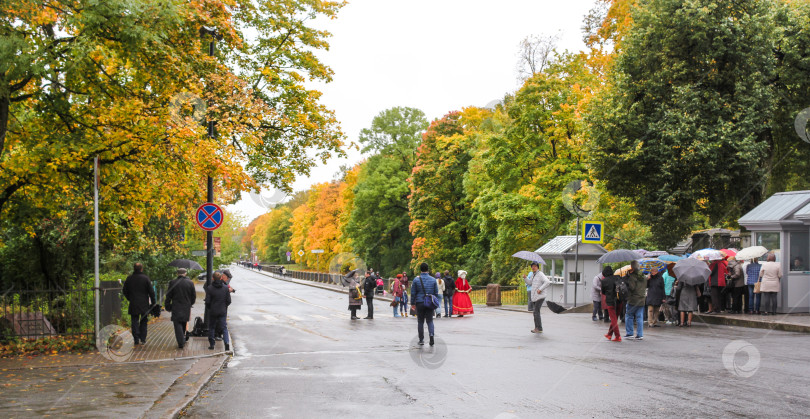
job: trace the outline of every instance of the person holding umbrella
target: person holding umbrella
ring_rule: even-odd
[[[614,271],[610,266],[606,266],[602,272],[601,288],[600,291],[603,295],[610,322],[608,332],[605,336],[607,339],[616,342],[621,342],[622,340],[619,330],[616,312],[616,301],[617,299],[616,284],[618,277],[614,275]]]
[[[705,262],[697,259],[689,258],[677,262],[672,270],[677,278],[676,285],[680,295],[679,301],[680,321],[680,327],[687,327],[691,326],[694,311],[698,309],[698,303],[697,299],[700,293],[698,286],[707,282],[711,271]]]
[[[540,312],[540,310],[546,297],[545,290],[551,283],[541,270],[540,271],[538,262],[531,262],[531,272],[526,276],[525,281],[526,283],[531,285],[532,293],[531,299],[533,304],[534,329],[530,331],[533,333],[543,333],[542,322]]]
[[[183,349],[187,338],[186,332],[192,306],[196,301],[196,290],[192,281],[186,275],[188,271],[184,268],[178,268],[176,278],[169,282],[164,304],[167,311],[172,312],[171,321],[173,321],[176,340],[178,345],[178,349]]]

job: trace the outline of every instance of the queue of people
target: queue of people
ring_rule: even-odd
[[[732,257],[706,262],[710,272],[707,283],[692,286],[678,280],[674,270],[675,263],[668,263],[665,269],[651,268],[648,274],[641,273],[638,261],[631,262],[630,269],[618,276],[609,266],[592,280],[592,295],[593,305],[592,320],[610,322],[606,338],[619,343],[622,339],[618,330],[618,321],[625,323],[625,339],[632,338],[643,341],[644,318],[648,327],[659,327],[663,324],[690,328],[695,313],[711,315],[723,313],[772,315],[776,314],[777,299],[782,275],[781,264],[777,263],[773,253],[767,255],[767,261],[761,265],[757,259],[742,262]],[[621,309],[625,310],[624,315],[620,314]]]

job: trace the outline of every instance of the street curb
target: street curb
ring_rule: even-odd
[[[693,321],[698,321],[706,324],[723,325],[773,330],[802,333],[810,333],[810,326],[786,323],[774,323],[770,322],[744,319],[730,318],[722,316],[702,315],[696,314],[693,319]]]
[[[204,386],[208,384],[212,379],[227,363],[232,358],[228,355],[220,355],[218,359],[210,361],[210,366],[204,366],[205,370],[201,372],[199,378],[195,381],[191,383],[186,383],[189,372],[193,370],[197,364],[206,360],[199,359],[181,376],[176,379],[167,389],[141,417],[146,418],[156,417],[163,418],[167,417],[172,418],[176,418],[180,416],[182,412],[196,400]],[[184,392],[185,394],[177,394],[179,401],[174,407],[168,406],[162,410],[160,403],[171,398],[175,392]]]

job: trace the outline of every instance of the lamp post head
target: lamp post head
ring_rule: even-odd
[[[209,35],[213,37],[218,40],[220,40],[224,37],[220,34],[219,35],[217,28],[214,27],[202,26],[199,31],[201,36]]]

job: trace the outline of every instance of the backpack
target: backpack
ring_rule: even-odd
[[[630,293],[626,280],[622,278],[616,285],[617,295],[618,298],[623,301],[628,301]]]
[[[204,336],[205,336],[205,330],[204,323],[201,317],[197,316],[196,318],[195,316],[193,328],[191,332],[191,336],[199,337]]]

